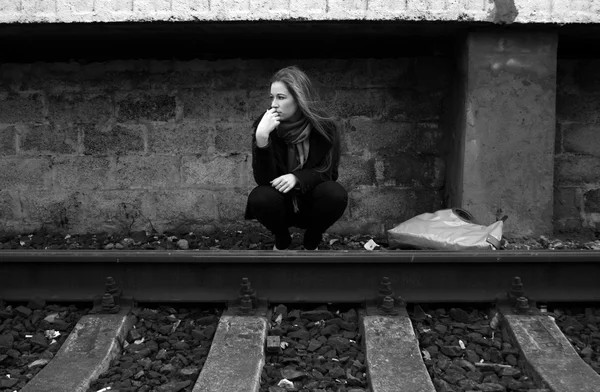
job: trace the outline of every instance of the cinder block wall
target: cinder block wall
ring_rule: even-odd
[[[246,197],[255,184],[251,173],[251,121],[269,106],[268,79],[280,67],[297,63],[315,79],[325,101],[337,118],[343,136],[340,181],[350,192],[350,205],[340,222],[331,231],[377,233],[415,215],[444,206],[445,138],[449,132],[444,117],[452,74],[452,60],[438,57],[411,57],[386,59],[243,60],[201,61],[120,60],[97,63],[59,63],[1,64],[0,75],[0,231],[28,232],[42,227],[74,233],[107,231],[203,229],[242,223]]]
[[[555,230],[560,231],[579,231],[583,229],[600,230],[600,59],[563,59],[558,61],[557,112],[557,130],[555,164]]]

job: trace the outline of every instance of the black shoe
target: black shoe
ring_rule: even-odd
[[[274,250],[286,250],[291,245],[292,239],[288,231],[287,233],[276,234],[275,237],[275,241]]]
[[[316,250],[322,240],[322,233],[309,230],[306,230],[304,234],[303,243],[305,249],[308,250]]]

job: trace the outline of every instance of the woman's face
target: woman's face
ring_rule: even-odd
[[[277,81],[271,85],[271,90],[270,97],[272,102],[270,107],[273,108],[279,113],[281,121],[286,121],[293,117],[298,111],[298,106],[293,96],[289,92],[284,83]]]

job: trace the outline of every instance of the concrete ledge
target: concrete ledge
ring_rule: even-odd
[[[260,377],[265,359],[264,350],[267,332],[267,322],[265,318],[249,316],[245,317],[222,315],[217,330],[213,339],[210,351],[201,373],[194,387],[192,392],[258,392],[260,385]]]
[[[547,0],[517,0],[513,2],[496,1],[418,0],[405,1],[395,0],[238,0],[203,1],[191,0],[95,0],[52,0],[44,1],[22,0],[0,0],[0,23],[71,23],[76,22],[89,23],[94,22],[199,21],[316,20],[395,20],[418,21],[468,21],[499,23],[600,23],[600,4],[592,0],[581,0],[574,2]]]
[[[366,363],[372,392],[402,391],[407,392],[435,392],[435,388],[423,362],[418,342],[409,317],[405,309],[397,316],[362,316],[362,323],[366,354]]]
[[[513,337],[525,357],[529,369],[537,380],[545,384],[554,392],[594,392],[600,389],[600,376],[580,358],[575,350],[562,333],[552,318],[548,316],[530,316],[504,315],[505,326]]]
[[[132,318],[127,316],[130,309],[126,306],[116,315],[94,315],[84,316],[77,324],[52,361],[42,370],[23,388],[20,392],[84,392],[88,390],[89,384],[109,368],[110,361],[120,354],[122,342],[132,325]]]

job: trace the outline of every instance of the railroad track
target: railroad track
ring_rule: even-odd
[[[541,303],[598,302],[600,298],[600,252],[589,251],[413,252],[310,252],[218,251],[212,252],[54,251],[50,252],[4,251],[0,255],[0,299],[17,303],[36,297],[58,302],[95,302],[97,310],[102,308],[102,298],[113,297],[120,306],[119,313],[87,315],[83,318],[53,360],[23,388],[22,392],[87,391],[90,384],[119,352],[132,323],[130,313],[132,303],[219,303],[225,306],[206,362],[193,387],[193,391],[258,391],[266,352],[273,340],[268,337],[273,304],[342,303],[357,304],[370,391],[436,391],[423,360],[423,355],[405,305],[429,303],[495,304],[499,317],[498,325],[520,350],[527,371],[545,391],[600,391],[600,376],[584,362],[551,318],[538,312],[536,305]]]

